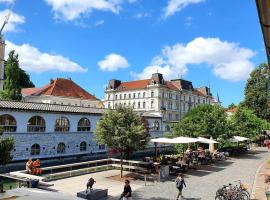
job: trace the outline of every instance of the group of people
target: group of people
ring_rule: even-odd
[[[178,193],[176,199],[177,200],[179,200],[179,198],[183,199],[182,191],[185,186],[186,188],[186,185],[183,174],[178,174],[177,178],[175,180],[176,187],[178,191]],[[125,180],[124,190],[123,191],[119,199],[120,200],[132,200],[132,190],[130,185],[130,181],[129,180]]]
[[[38,159],[37,159],[34,161],[32,161],[31,157],[26,163],[26,171],[28,174],[32,174],[35,175],[40,174],[42,173],[42,169],[40,168],[41,164],[40,160]]]

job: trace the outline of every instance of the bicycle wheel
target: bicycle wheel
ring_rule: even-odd
[[[248,193],[242,192],[240,196],[240,199],[238,200],[250,200],[250,197],[246,194]]]
[[[225,197],[220,195],[217,195],[215,198],[215,200],[225,200]]]
[[[244,190],[242,192],[247,195],[250,200],[250,193],[248,191]]]

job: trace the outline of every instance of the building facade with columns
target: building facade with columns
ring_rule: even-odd
[[[19,160],[24,160],[30,158],[49,158],[58,157],[77,156],[93,154],[102,152],[106,152],[105,145],[98,145],[93,138],[93,133],[96,128],[97,121],[100,119],[105,109],[103,109],[75,106],[38,103],[7,101],[0,101],[0,126],[3,131],[2,138],[10,137],[14,138],[15,145],[12,153],[14,161]]]
[[[194,88],[192,82],[187,80],[179,79],[169,80],[171,81],[164,80],[163,75],[159,73],[155,73],[148,79],[123,82],[120,80],[110,80],[105,91],[105,98],[104,102],[105,108],[114,109],[118,106],[131,106],[136,111],[149,118],[155,116],[159,123],[160,123],[158,129],[162,131],[170,131],[173,123],[178,122],[187,112],[196,107],[203,104],[213,104],[214,100],[209,87],[204,87]],[[151,120],[149,124],[152,129],[157,129],[156,121]]]

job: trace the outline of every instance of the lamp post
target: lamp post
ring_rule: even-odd
[[[270,106],[269,98],[269,94],[270,78],[270,65],[267,65],[265,71],[263,75],[266,80],[266,116],[265,116],[266,118],[268,114],[268,110]]]

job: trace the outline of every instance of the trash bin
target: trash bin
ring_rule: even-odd
[[[32,180],[31,183],[31,188],[37,188],[39,180]]]
[[[266,194],[267,200],[270,200],[270,191],[266,191],[265,194]]]

